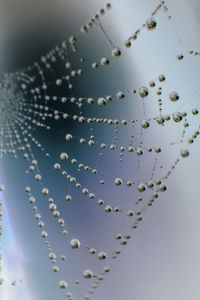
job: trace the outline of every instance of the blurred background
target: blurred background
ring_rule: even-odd
[[[191,113],[193,108],[199,107],[199,74],[200,60],[198,55],[189,55],[190,50],[196,51],[200,50],[199,29],[200,2],[196,0],[188,0],[166,1],[167,11],[160,10],[155,16],[157,25],[155,30],[141,29],[137,39],[133,41],[130,50],[123,46],[125,40],[143,25],[160,2],[151,0],[143,0],[139,2],[135,0],[113,1],[112,8],[102,17],[101,22],[107,34],[115,46],[121,48],[123,55],[119,58],[112,57],[111,48],[106,41],[99,28],[95,27],[86,35],[80,34],[80,27],[106,5],[104,1],[54,0],[0,0],[0,64],[1,74],[10,74],[38,61],[43,69],[40,58],[56,45],[59,45],[73,33],[77,38],[77,52],[69,51],[68,55],[74,69],[83,69],[83,75],[73,79],[73,89],[68,89],[67,85],[56,86],[56,80],[68,74],[65,65],[67,61],[57,62],[50,70],[43,68],[48,87],[47,92],[50,97],[57,96],[59,101],[48,101],[48,107],[73,115],[82,113],[85,117],[91,117],[124,120],[136,120],[134,126],[117,126],[118,134],[114,132],[116,128],[103,123],[81,124],[72,120],[47,120],[46,124],[51,126],[51,131],[46,131],[42,128],[33,128],[31,134],[44,147],[44,154],[32,143],[31,147],[41,173],[43,187],[49,188],[49,196],[44,196],[41,192],[42,186],[35,181],[32,173],[24,174],[30,168],[20,152],[16,160],[5,154],[0,162],[0,182],[5,185],[5,190],[1,193],[4,215],[3,219],[4,233],[1,243],[2,251],[2,271],[0,277],[4,278],[4,282],[0,287],[0,297],[4,300],[61,300],[67,298],[67,292],[71,292],[75,299],[84,299],[96,279],[83,279],[83,271],[88,268],[99,275],[105,266],[111,267],[110,271],[98,285],[90,299],[101,300],[152,300],[199,299],[200,254],[199,182],[200,168],[198,137],[193,144],[188,144],[188,140],[199,127],[199,115],[195,116]],[[159,195],[152,207],[147,207],[143,214],[143,220],[136,230],[130,229],[134,221],[125,216],[128,209],[136,212],[142,208],[144,203],[137,205],[139,195],[136,184],[149,181],[156,158],[157,162],[153,180],[161,179],[172,167],[177,158],[181,160],[166,181],[167,191]],[[48,231],[48,240],[58,258],[57,263],[61,270],[57,273],[52,272],[52,264],[49,260],[47,248],[40,234],[42,230],[38,227],[32,207],[25,192],[25,186],[30,186],[33,196],[37,199],[36,204]],[[182,143],[179,142],[183,131],[183,121],[177,124],[172,120],[162,126],[151,120],[150,127],[141,134],[141,120],[159,116],[158,98],[162,99],[163,115],[186,111],[189,125]],[[53,168],[55,162],[61,163],[59,157],[62,152],[66,152],[70,159],[62,165],[63,169],[96,196],[94,200],[85,196]],[[53,197],[62,217],[66,221],[69,234],[65,237],[48,207],[48,197]],[[95,99],[95,105],[85,105],[80,109],[72,103],[61,104],[60,97],[91,97]],[[120,163],[120,146],[128,147],[132,138],[135,149],[141,146],[146,150],[140,158],[126,150]],[[80,163],[99,170],[96,176],[89,171],[76,172],[78,167],[69,162],[74,158]],[[107,259],[101,263],[96,256],[92,256],[85,247],[94,248],[107,253]],[[108,57],[111,65],[93,71],[91,64],[99,61],[103,57]],[[143,103],[138,93],[133,94],[132,90],[137,90],[143,86],[147,86],[150,93]],[[96,104],[97,98],[112,95],[114,99],[104,107],[100,107]],[[115,238],[116,233],[133,236],[124,247]],[[105,213],[104,208],[106,204],[122,209],[123,213]],[[73,238],[78,238],[81,242],[80,250],[71,249],[69,241]],[[116,151],[100,148],[101,143],[112,145],[116,134]],[[176,102],[169,101],[169,94],[172,90],[178,92],[180,99]],[[70,286],[64,292],[59,286],[59,280],[66,280]],[[189,157],[183,159],[180,155],[181,149],[188,149],[190,153]],[[115,186],[114,180],[117,176],[123,179],[122,187]],[[87,145],[92,132],[96,144],[92,148]],[[126,93],[125,99],[120,100],[115,96],[119,90]],[[24,95],[26,103],[32,103],[30,90]],[[74,137],[72,142],[67,143],[64,136],[70,132]],[[147,191],[144,196],[144,202],[148,202],[151,192]],[[130,189],[125,186],[127,179],[134,182]],[[162,73],[167,79],[163,82],[159,82],[158,77]],[[112,256],[117,249],[122,250],[115,260]],[[156,86],[153,90],[148,85],[151,80],[155,81]],[[102,208],[97,203],[98,199],[103,199],[105,204]],[[72,197],[71,202],[66,202],[65,197],[69,193]],[[156,90],[162,86],[162,95],[158,97]],[[87,141],[83,146],[78,142],[81,137]],[[155,146],[161,147],[161,153],[154,152]],[[177,60],[177,54],[183,54],[183,60]],[[66,255],[66,261],[59,260],[60,255]],[[30,88],[36,87],[42,82],[35,82]],[[146,151],[147,147],[152,147],[152,154]],[[101,179],[106,180],[104,185],[98,184]],[[30,74],[37,74],[37,70],[33,69]],[[50,158],[44,156],[45,152],[50,153]],[[74,282],[80,279],[80,285]],[[1,101],[5,100],[1,93]],[[42,96],[40,103],[44,101]]]

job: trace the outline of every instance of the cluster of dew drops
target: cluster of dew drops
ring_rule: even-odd
[[[115,95],[100,96],[96,99],[90,97],[74,97],[73,92],[76,85],[76,79],[84,75],[84,57],[80,57],[80,68],[74,69],[70,57],[81,52],[79,40],[89,34],[93,28],[102,34],[105,42],[111,48],[111,57],[102,56],[99,60],[93,62],[89,66],[94,73],[103,67],[107,68],[115,60],[119,60],[123,52],[128,51],[142,34],[142,30],[155,31],[158,25],[155,17],[162,11],[169,12],[164,0],[159,5],[154,9],[148,20],[130,36],[125,39],[124,45],[116,47],[104,28],[103,21],[104,15],[110,13],[112,6],[109,2],[102,8],[84,25],[76,35],[71,35],[68,40],[62,42],[61,47],[57,45],[38,61],[22,70],[1,75],[0,98],[0,158],[9,153],[15,160],[21,152],[28,165],[26,174],[34,177],[43,196],[47,199],[50,211],[57,221],[64,236],[68,236],[71,229],[62,216],[62,212],[57,207],[56,199],[51,196],[50,190],[43,182],[42,172],[36,156],[32,148],[36,147],[51,163],[54,170],[66,179],[70,185],[80,190],[80,197],[88,197],[95,201],[98,197],[97,193],[84,184],[77,178],[69,174],[67,170],[67,163],[72,164],[77,170],[77,174],[87,171],[94,175],[99,174],[99,184],[103,186],[107,180],[118,188],[125,186],[130,189],[137,195],[135,203],[130,204],[130,209],[125,211],[122,207],[115,206],[103,199],[98,199],[97,204],[107,214],[124,214],[130,221],[130,232],[123,234],[115,232],[114,237],[119,243],[119,248],[112,250],[110,254],[103,250],[86,246],[80,238],[75,236],[68,241],[73,251],[86,251],[101,262],[101,268],[98,272],[88,269],[83,270],[82,276],[74,281],[78,286],[82,279],[93,280],[91,287],[84,295],[84,299],[90,299],[111,268],[112,261],[117,258],[132,236],[132,232],[136,229],[143,218],[144,211],[154,203],[161,193],[167,190],[167,180],[181,159],[189,156],[189,147],[199,135],[199,128],[190,136],[186,139],[187,129],[189,125],[189,118],[198,115],[198,109],[194,108],[189,112],[174,112],[165,116],[163,108],[162,90],[167,79],[165,74],[158,74],[157,78],[149,81],[149,85],[137,87],[129,91],[118,90]],[[73,143],[86,144],[96,150],[95,146],[99,147],[98,162],[95,168],[80,161],[66,152],[59,152],[59,162],[52,161],[51,153],[46,152],[44,146],[34,135],[34,129],[53,131],[53,122],[69,120],[79,125],[87,124],[91,135],[88,141],[84,136],[79,137],[62,128],[66,144]],[[153,126],[157,126],[162,130],[167,122],[182,127],[181,140],[175,143],[187,143],[188,147],[182,148],[165,174],[156,179],[155,177],[159,162],[158,157],[163,149],[159,146],[145,146],[142,141],[143,132],[147,131]],[[124,178],[122,174],[108,175],[101,170],[101,161],[106,154],[106,150],[119,153],[119,162],[122,166],[126,153],[137,157],[137,172],[141,167],[142,157],[151,153],[156,153],[151,159],[153,163],[149,180],[141,182],[132,178]],[[96,106],[97,113],[114,102],[116,107],[118,100],[126,104],[130,95],[138,99],[143,110],[144,119],[117,119],[84,116],[82,111],[84,107]],[[36,205],[37,200],[30,186],[26,186],[25,191],[28,196],[28,200],[33,207],[34,215],[41,230],[41,236],[44,240],[48,251],[49,260],[53,264],[52,271],[58,274],[64,260],[69,259],[65,253],[59,257],[48,239],[47,225],[43,220],[39,209]],[[130,130],[136,130],[140,133],[141,141],[138,145],[134,144],[133,134],[128,145],[121,145],[118,136],[120,129],[126,127]],[[94,128],[101,124],[114,128],[114,138],[109,144],[99,141]],[[157,94],[157,114],[149,119],[146,107],[151,89]],[[67,290],[66,295],[70,300],[75,299],[75,295],[71,292],[67,277],[58,282],[60,289]],[[65,65],[65,73],[54,81],[53,83],[48,74],[56,73],[57,67],[60,63]],[[52,85],[61,88],[66,87],[71,96],[52,95]],[[182,99],[177,91],[170,91],[167,101],[175,104]],[[74,105],[79,113],[71,114],[68,108],[69,103]],[[69,203],[74,200],[70,189],[64,200]],[[178,54],[176,58],[178,63],[183,60],[185,54]],[[0,204],[0,222],[3,216],[1,199]],[[3,229],[0,225],[0,235],[3,236]],[[1,278],[0,284],[4,284]],[[190,51],[190,55],[195,53]]]

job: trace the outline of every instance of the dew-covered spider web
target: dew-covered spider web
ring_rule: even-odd
[[[175,190],[169,191],[177,176],[184,176],[187,172],[187,162],[198,149],[200,124],[199,119],[199,52],[192,49],[190,34],[179,29],[178,7],[181,3],[174,4],[170,1],[151,1],[143,0],[140,4],[135,1],[117,1],[103,3],[83,25],[65,39],[28,66],[13,72],[1,73],[0,84],[0,127],[1,187],[1,261],[0,292],[2,299],[26,299],[47,300],[64,299],[128,300],[138,299],[130,287],[122,299],[119,283],[132,274],[139,274],[138,266],[130,270],[128,275],[124,272],[115,273],[115,266],[120,264],[120,256],[127,257],[126,266],[127,270],[132,259],[129,248],[134,249],[136,243],[135,238],[150,210],[169,198],[176,202],[179,188],[187,193],[187,187],[180,183]],[[191,180],[198,172],[191,169],[187,178]],[[22,239],[26,240],[25,251],[20,243]],[[23,227],[23,238],[19,233],[19,227]],[[32,259],[30,263],[28,250],[32,251]],[[143,299],[159,299],[152,295]],[[8,297],[9,290],[16,290]],[[116,285],[112,278],[118,278]]]

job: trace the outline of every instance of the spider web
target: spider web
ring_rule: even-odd
[[[152,9],[147,19],[135,30],[125,37],[123,42],[116,45],[115,33],[111,36],[109,19],[116,5],[124,9],[123,2],[107,4],[102,8],[77,32],[51,50],[39,60],[26,68],[12,73],[1,74],[0,130],[1,148],[0,153],[3,160],[10,156],[20,161],[24,158],[26,181],[24,187],[38,226],[46,248],[47,257],[52,265],[52,270],[59,275],[55,279],[55,285],[61,288],[60,298],[64,295],[71,299],[98,299],[98,287],[104,283],[113,266],[132,241],[136,231],[145,217],[146,211],[157,202],[168,189],[168,181],[183,160],[190,156],[190,148],[199,136],[198,109],[194,106],[184,110],[188,103],[186,98],[183,94],[184,82],[174,84],[175,70],[193,55],[198,56],[198,52],[172,48],[166,70],[159,73],[152,70],[150,78],[148,70],[144,79],[137,75],[137,68],[133,74],[129,71],[136,68],[134,61],[141,60],[141,68],[145,70],[146,60],[144,53],[148,52],[148,59],[156,60],[148,41],[157,37],[164,28],[172,24],[166,1],[162,1]],[[200,92],[197,87],[189,96],[193,98]],[[147,39],[145,52],[140,53],[141,48]]]

